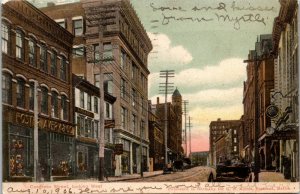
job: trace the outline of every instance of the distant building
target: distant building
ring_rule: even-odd
[[[32,181],[34,177],[34,170],[37,170],[37,181],[46,181],[71,178],[74,174],[74,145],[75,127],[73,124],[73,101],[72,78],[71,70],[72,68],[72,49],[73,35],[61,27],[55,22],[43,13],[26,1],[9,1],[2,5],[2,92],[3,117],[2,120],[3,129],[2,133],[3,153],[3,181]],[[34,96],[35,90],[38,94],[38,146],[38,164],[37,169],[34,169],[34,134]],[[34,86],[37,81],[37,91]]]
[[[230,139],[228,140],[231,145],[230,149],[230,158],[238,157],[239,153],[238,146],[238,131],[242,122],[239,120],[221,120],[220,118],[216,121],[211,121],[210,126],[210,134],[209,139],[210,137],[210,151],[209,149],[210,157],[210,165],[214,165],[218,162],[216,157],[216,143],[219,138],[224,135],[230,134]]]
[[[173,161],[174,160],[183,156],[183,149],[181,145],[182,143],[182,97],[177,88],[173,93],[172,98],[172,103],[168,102],[167,105],[167,119],[168,123],[167,138],[168,156],[169,160]],[[156,111],[155,113],[158,118],[159,124],[164,130],[165,122],[164,124],[165,116],[165,103],[160,103],[159,98],[157,98]]]
[[[200,152],[191,152],[191,159],[192,165],[201,166],[208,166],[209,164],[209,151],[204,151]]]

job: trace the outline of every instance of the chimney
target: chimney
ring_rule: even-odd
[[[159,97],[157,97],[157,104],[159,104]]]

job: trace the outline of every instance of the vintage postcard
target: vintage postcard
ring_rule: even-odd
[[[18,0],[12,1],[6,0],[1,2],[1,21],[2,117],[1,132],[2,194],[85,194],[108,193],[299,193],[299,75],[298,0]]]

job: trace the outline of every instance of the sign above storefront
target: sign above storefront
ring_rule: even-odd
[[[282,140],[286,140],[295,139],[297,138],[297,134],[298,135],[296,130],[291,130],[287,131],[277,131],[274,133],[273,133],[271,137],[272,137],[272,139]]]
[[[48,131],[60,133],[69,135],[73,135],[75,134],[74,131],[75,131],[72,125],[57,121],[47,118],[40,117],[38,120],[38,125],[39,129],[47,130]],[[33,115],[31,115],[24,113],[17,112],[16,111],[14,119],[15,118],[13,122],[17,124],[32,128],[34,127],[34,119]]]
[[[83,114],[89,117],[94,118],[94,113],[88,111],[80,108],[79,107],[75,107],[75,112],[77,112],[81,114]]]

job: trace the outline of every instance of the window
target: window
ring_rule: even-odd
[[[87,110],[91,111],[92,109],[91,98],[92,100],[91,95],[87,94]]]
[[[4,73],[2,76],[2,101],[3,103],[12,104],[12,76],[10,74]]]
[[[25,81],[22,79],[17,79],[17,89],[16,93],[17,99],[17,106],[20,107],[24,108],[25,106],[25,100],[24,102],[25,96]]]
[[[121,53],[120,64],[121,67],[123,70],[126,64],[126,53],[125,52],[121,50]]]
[[[237,143],[237,138],[234,138],[234,143]]]
[[[84,108],[84,92],[82,91],[80,91],[80,107],[83,108]]]
[[[234,152],[238,151],[237,150],[237,146],[234,146]]]
[[[48,114],[48,89],[44,87],[42,87],[41,92],[42,96],[41,103],[41,112],[45,114]]]
[[[105,105],[105,118],[112,119],[112,105],[110,103],[106,102]]]
[[[93,47],[93,54],[94,62],[99,62],[100,58],[100,53],[99,44],[94,44]]]
[[[110,43],[104,43],[103,46],[103,59],[104,61],[108,61],[113,59],[112,44]]]
[[[73,34],[76,36],[82,35],[83,33],[83,20],[81,19],[75,19],[77,20],[73,20]]]
[[[140,124],[141,126],[141,136],[144,140],[146,138],[145,129],[145,122],[142,120]]]
[[[98,113],[98,98],[96,97],[94,97],[94,112],[97,113]]]
[[[85,122],[85,132],[84,136],[86,137],[90,137],[91,138],[93,134],[92,132],[93,130],[92,120],[90,119],[86,119]]]
[[[132,116],[132,127],[131,125],[133,133],[135,134],[136,132],[136,117],[133,113]]]
[[[53,51],[51,54],[51,75],[56,76],[57,76],[57,57],[56,52]]]
[[[122,77],[121,80],[121,91],[120,89],[121,93],[121,97],[125,99],[125,94],[126,96],[125,92],[126,94],[126,89],[125,85],[126,83],[124,79]]]
[[[108,128],[105,128],[105,132],[104,136],[105,142],[109,142],[110,140],[110,130],[112,129]]]
[[[36,68],[36,57],[35,48],[36,44],[35,43],[31,38],[28,43],[29,47],[29,65],[35,66]]]
[[[131,76],[132,79],[135,80],[136,80],[137,72],[138,70],[136,65],[132,62]]]
[[[80,116],[77,116],[77,134],[80,136],[84,135],[84,125],[85,127],[84,122],[84,117]]]
[[[20,31],[16,31],[16,58],[22,60],[24,60],[24,44],[23,46],[24,40],[24,36],[22,32]]]
[[[29,108],[30,110],[34,110],[34,82],[30,82],[29,86],[30,84],[29,91]]]
[[[108,73],[104,74],[104,91],[110,94],[114,93],[113,92],[113,74],[111,73]]]
[[[66,28],[66,23],[64,19],[59,19],[61,20],[56,20],[56,23],[60,25],[61,27]]]
[[[123,107],[121,107],[121,120],[122,126],[125,130],[126,124],[126,109]]]
[[[237,134],[237,132],[235,128],[234,130],[234,134]]]
[[[7,25],[2,23],[2,52],[8,54],[9,38],[9,29]]]
[[[60,74],[60,78],[65,81],[66,81],[67,75],[67,66],[66,59],[63,55],[61,59]]]
[[[84,53],[84,47],[82,46],[74,46],[73,49],[72,53],[73,51],[73,58],[85,57],[83,56],[85,56]]]
[[[99,121],[94,121],[94,138],[98,138],[98,133],[99,125]]]
[[[135,89],[133,87],[132,89],[132,106],[135,107],[136,107],[137,101],[137,93]]]
[[[42,71],[46,72],[48,71],[47,64],[47,50],[45,45],[42,45],[40,48],[40,67]]]
[[[68,113],[67,115],[68,111],[68,106],[67,97],[64,95],[62,95],[61,100],[61,118],[64,120],[68,120]]]
[[[52,94],[51,101],[51,113],[52,117],[53,117],[57,118],[58,116],[58,96],[57,92],[52,91],[54,92],[50,93]]]
[[[100,87],[100,74],[94,74],[94,85],[98,87]]]

